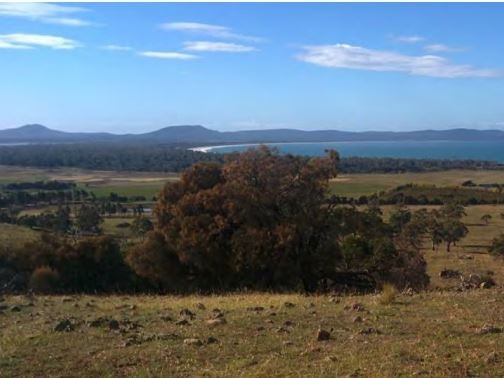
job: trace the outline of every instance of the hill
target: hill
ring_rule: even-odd
[[[275,129],[223,132],[212,130],[200,125],[192,125],[170,126],[155,131],[139,134],[84,133],[80,132],[67,132],[55,130],[38,124],[32,124],[15,128],[0,130],[0,143],[61,143],[84,142],[115,142],[130,143],[147,142],[151,143],[200,144],[262,143],[273,142],[312,142],[345,141],[404,141],[408,140],[429,141],[442,140],[465,141],[491,141],[500,140],[504,141],[504,130],[479,130],[462,128],[446,130],[425,130],[401,132],[377,131],[354,132],[335,130],[320,130],[308,131],[292,129]]]

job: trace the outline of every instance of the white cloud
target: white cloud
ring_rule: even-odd
[[[105,45],[100,48],[104,50],[115,51],[129,51],[133,50],[131,47],[127,46],[118,45],[112,44],[108,44],[110,45]]]
[[[223,26],[202,23],[192,22],[173,22],[171,23],[167,23],[161,24],[161,28],[165,30],[172,30],[196,34],[209,36],[217,38],[226,39],[233,39],[249,41],[254,42],[258,42],[262,41],[262,38],[250,36],[234,33],[231,28]]]
[[[424,46],[424,50],[425,50],[432,53],[443,52],[460,52],[465,50],[462,48],[451,47],[443,44],[431,44],[429,45]]]
[[[145,57],[153,58],[166,59],[187,60],[198,58],[196,55],[189,54],[177,52],[173,52],[153,51],[146,51],[144,52],[139,52],[138,54]]]
[[[69,50],[80,46],[80,44],[73,40],[57,36],[33,34],[28,34],[16,33],[14,34],[10,34],[0,35],[0,48],[17,49],[29,49],[37,47],[45,47],[53,49],[62,49]]]
[[[197,41],[184,42],[184,49],[189,51],[212,52],[248,52],[255,51],[256,48],[239,44],[222,42]]]
[[[444,58],[433,55],[413,56],[392,52],[376,50],[345,44],[336,44],[334,45],[326,45],[304,46],[304,51],[297,58],[302,61],[325,67],[378,71],[397,72],[402,72],[415,75],[445,78],[480,77],[495,77],[500,76],[500,72],[493,70],[476,68],[469,65],[461,65],[455,64]]]
[[[48,23],[69,26],[88,26],[93,24],[91,22],[77,18],[69,17],[69,15],[86,12],[87,10],[83,8],[71,6],[63,6],[55,4],[43,3],[0,3],[0,16],[18,17]]]
[[[414,44],[412,43],[417,43],[421,42],[425,40],[423,37],[415,35],[411,35],[413,36],[401,36],[395,37],[395,40],[399,42],[405,43],[409,43]]]

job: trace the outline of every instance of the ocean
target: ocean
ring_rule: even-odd
[[[488,160],[504,163],[504,142],[492,141],[396,141],[390,142],[384,141],[374,142],[334,142],[312,143],[268,143],[267,145],[277,148],[282,153],[287,153],[311,156],[323,156],[325,150],[334,149],[338,151],[342,157],[379,157],[402,158],[433,159],[455,159]],[[224,153],[233,152],[240,152],[258,145],[231,145],[227,146],[217,146],[196,148],[195,150]]]

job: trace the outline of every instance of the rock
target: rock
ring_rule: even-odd
[[[295,304],[294,304],[290,302],[286,302],[282,305],[286,308],[291,308],[295,307]]]
[[[381,334],[381,332],[375,328],[369,327],[367,328],[365,328],[359,331],[358,334],[364,335],[377,334]]]
[[[185,309],[181,310],[180,313],[179,313],[181,317],[185,317],[191,319],[189,320],[193,320],[195,317],[195,313],[194,313],[188,309]]]
[[[282,326],[278,328],[277,328],[275,332],[278,333],[290,333],[290,330],[283,326]]]
[[[502,333],[503,331],[503,329],[502,328],[487,324],[486,324],[478,330],[478,333],[482,335],[487,334],[493,334]]]
[[[106,325],[110,320],[109,318],[105,317],[99,317],[95,319],[87,322],[87,325],[90,327],[101,327]]]
[[[361,316],[357,316],[353,319],[353,323],[359,323],[363,322],[363,318]]]
[[[108,326],[110,330],[118,330],[120,327],[120,325],[118,321],[113,319],[108,322]]]
[[[264,311],[264,307],[260,306],[255,306],[251,307],[247,307],[247,311],[252,311],[257,312]]]
[[[492,364],[500,362],[501,359],[499,355],[494,351],[495,352],[491,352],[487,357],[486,355],[485,362],[488,364]]]
[[[11,307],[11,312],[19,312],[21,311],[21,307],[16,305],[15,305]]]
[[[360,303],[353,303],[353,304],[348,306],[348,305],[343,309],[348,310],[354,311],[361,312],[365,311],[365,307]]]
[[[483,289],[487,289],[492,287],[492,285],[488,282],[483,282],[480,284],[480,288]]]
[[[187,338],[182,342],[186,345],[196,346],[200,346],[204,344],[203,343],[200,339],[194,338]]]
[[[439,277],[443,279],[448,279],[459,278],[461,277],[461,273],[459,271],[451,269],[444,269],[439,273]]]
[[[219,343],[219,340],[216,338],[212,336],[211,336],[207,338],[206,343],[208,344],[212,344]]]
[[[56,326],[52,329],[56,332],[69,332],[74,331],[75,327],[73,323],[69,320],[68,319],[64,319],[56,324]]]
[[[221,311],[217,309],[214,309],[212,312],[212,318],[217,319],[215,318],[220,318],[224,317],[224,313]]]
[[[206,324],[211,327],[213,327],[221,325],[227,324],[227,322],[224,317],[219,317],[221,318],[210,319],[206,321]]]
[[[171,322],[174,320],[170,315],[161,315],[160,318],[162,321]]]
[[[331,333],[330,332],[323,329],[319,328],[317,332],[317,341],[326,341],[330,339],[331,335]]]
[[[175,325],[181,326],[190,325],[189,321],[186,319],[181,319],[176,322],[175,321]]]
[[[202,303],[197,303],[196,306],[197,309],[201,310],[205,310],[206,308],[204,304]]]

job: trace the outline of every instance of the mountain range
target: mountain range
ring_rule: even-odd
[[[456,141],[504,141],[504,130],[481,130],[460,128],[444,130],[427,130],[396,132],[386,131],[374,131],[356,132],[333,130],[320,130],[308,131],[293,129],[275,129],[221,132],[198,125],[169,126],[155,131],[141,134],[86,133],[80,132],[67,132],[55,130],[38,124],[32,124],[15,128],[0,130],[0,144],[23,143],[66,143],[89,142],[107,142],[140,143],[205,145],[243,143],[294,142],[379,141],[404,141],[408,140],[421,141],[451,140]]]

